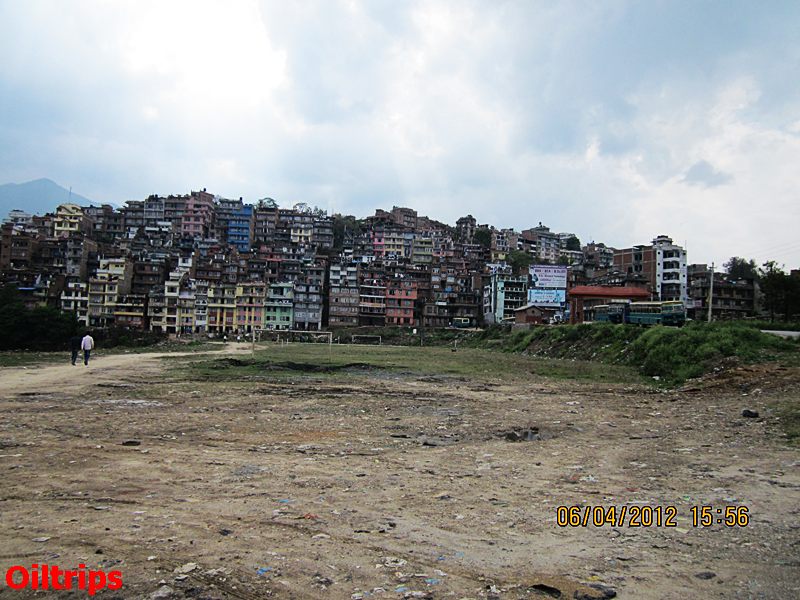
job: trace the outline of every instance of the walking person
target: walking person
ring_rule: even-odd
[[[81,336],[76,333],[70,338],[69,343],[71,354],[71,365],[75,366],[81,346],[82,341]]]
[[[94,349],[95,344],[93,338],[88,331],[85,336],[82,338],[80,347],[83,351],[84,355],[84,363],[87,367],[88,365],[91,350]]]

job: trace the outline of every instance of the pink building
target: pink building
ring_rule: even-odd
[[[203,191],[192,191],[186,202],[185,209],[182,220],[181,229],[182,235],[186,236],[204,238],[208,237],[213,224],[214,214],[213,194],[208,194],[204,188]]]
[[[394,325],[417,326],[419,323],[415,313],[418,291],[417,282],[411,279],[399,278],[393,278],[386,281],[386,325]]]

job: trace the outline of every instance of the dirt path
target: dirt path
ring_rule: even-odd
[[[65,353],[63,363],[0,368],[0,389],[3,393],[12,394],[30,392],[52,391],[56,389],[67,389],[75,391],[101,383],[112,383],[121,379],[134,378],[144,378],[161,373],[165,367],[160,359],[167,357],[198,357],[209,352],[126,353],[122,354],[107,354],[102,351],[93,352],[89,366],[83,365],[82,357],[74,367],[69,360],[69,355]],[[251,351],[250,345],[243,343],[231,343],[213,354],[245,354]]]

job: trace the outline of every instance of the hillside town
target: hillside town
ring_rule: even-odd
[[[157,196],[127,202],[124,207],[60,204],[52,214],[36,215],[13,209],[2,225],[1,284],[17,287],[29,305],[48,305],[75,314],[81,326],[100,328],[114,326],[176,335],[199,334],[218,336],[273,330],[313,331],[355,326],[468,327],[514,323],[536,324],[592,321],[592,306],[615,301],[676,301],[703,318],[708,312],[709,285],[713,278],[712,310],[714,318],[743,318],[757,313],[757,286],[753,279],[733,279],[702,264],[689,264],[686,250],[665,234],[618,249],[593,241],[583,245],[573,233],[553,231],[542,223],[501,230],[466,214],[451,226],[403,207],[381,210],[365,219],[329,214],[301,203],[285,209],[268,197],[254,204],[223,198],[202,189],[182,195]]]

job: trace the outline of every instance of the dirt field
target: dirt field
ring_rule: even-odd
[[[218,380],[199,369],[190,377],[175,368],[198,356],[99,355],[88,368],[69,364],[0,369],[1,566],[42,564],[122,571],[123,589],[98,592],[98,598],[611,598],[800,598],[800,450],[787,444],[772,406],[798,396],[796,373],[782,374],[784,385],[770,387],[771,377],[725,385],[687,386],[687,391],[663,391],[635,382],[579,380],[539,375],[541,361],[515,357],[515,373],[499,367],[507,357],[496,352],[369,348],[370,356],[401,362],[413,353],[412,368],[376,368],[362,362],[313,374],[305,366],[364,349],[273,347],[264,353],[284,365],[260,370],[245,365],[250,348],[230,346]],[[676,507],[676,526],[558,527],[555,514],[559,505]],[[748,506],[749,525],[693,527],[691,506]],[[34,597],[34,591],[11,591],[0,581],[0,598]],[[759,412],[759,418],[742,418],[745,407]]]

